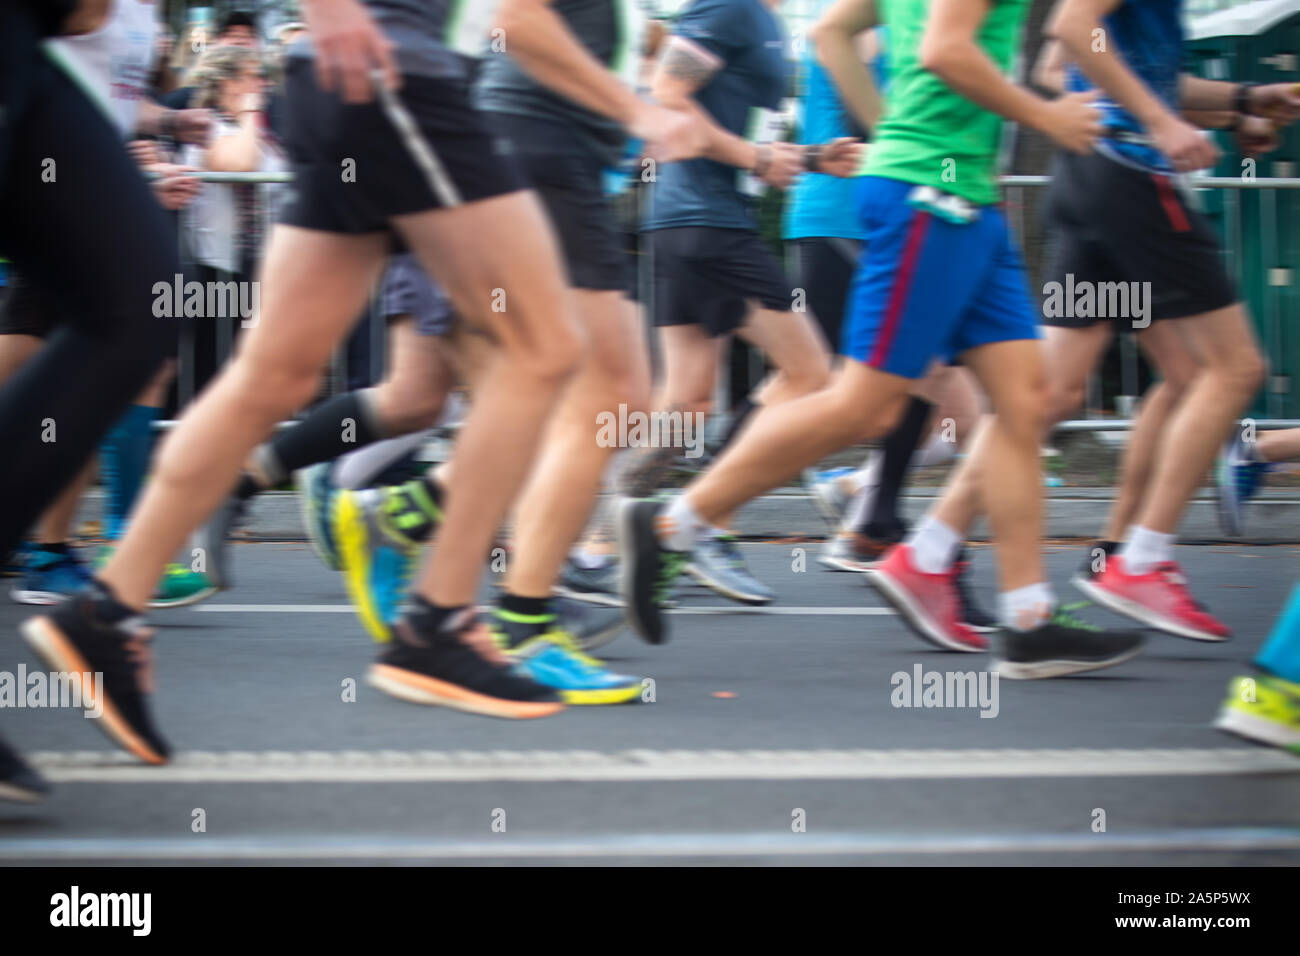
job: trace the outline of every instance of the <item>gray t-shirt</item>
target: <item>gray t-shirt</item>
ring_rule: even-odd
[[[362,0],[376,22],[395,46],[394,56],[399,70],[404,74],[428,77],[462,77],[466,75],[465,56],[478,54],[485,45],[498,0]],[[308,36],[293,45],[287,53],[291,56],[311,57],[315,52]]]
[[[549,153],[578,154],[597,157],[604,165],[615,166],[622,155],[627,138],[621,125],[541,86],[519,67],[509,53],[508,36],[503,44],[490,44],[482,60],[475,84],[475,105],[481,110],[531,118],[534,122],[509,124],[505,128],[520,149]],[[634,82],[643,16],[632,0],[555,0],[553,8],[579,42],[597,59],[630,83]]]

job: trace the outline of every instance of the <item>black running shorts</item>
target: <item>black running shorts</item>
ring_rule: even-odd
[[[688,226],[653,230],[648,234],[654,265],[654,317],[656,326],[699,324],[715,337],[731,333],[743,324],[751,301],[774,311],[792,311],[794,292],[780,263],[754,230]]]
[[[524,182],[502,143],[489,131],[482,115],[472,108],[467,80],[403,75],[401,89],[363,104],[345,104],[336,93],[318,88],[311,59],[289,57],[285,80],[288,118],[286,144],[295,175],[292,197],[279,217],[286,224],[327,232],[355,234],[389,231],[391,217],[457,205],[524,189]]]
[[[1061,153],[1056,159],[1044,211],[1051,250],[1043,299],[1044,324],[1065,327],[1086,327],[1107,319],[1124,328],[1142,328],[1144,321],[1191,317],[1229,306],[1238,300],[1234,283],[1228,275],[1218,238],[1206,218],[1189,206],[1184,195],[1170,177],[1129,166],[1095,152],[1084,155]],[[1146,315],[1135,315],[1134,302],[1147,302]]]
[[[9,284],[4,291],[0,305],[0,335],[21,334],[44,339],[59,323],[55,305],[50,299],[16,273],[10,272]]]
[[[541,199],[560,243],[570,287],[598,291],[628,291],[631,287],[624,244],[612,204],[604,191],[604,171],[600,158],[571,148],[562,149],[549,145],[571,134],[561,124],[498,112],[487,113],[489,124],[509,142],[525,179]]]

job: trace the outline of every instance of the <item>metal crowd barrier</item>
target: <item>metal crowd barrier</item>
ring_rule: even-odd
[[[1278,238],[1277,227],[1276,190],[1300,190],[1300,178],[1189,177],[1185,184],[1192,189],[1222,189],[1231,200],[1227,203],[1228,233],[1227,249],[1230,257],[1230,272],[1235,273],[1239,264],[1241,227],[1241,210],[1237,190],[1269,190],[1263,214],[1270,227],[1264,238],[1266,261],[1274,261]],[[386,353],[386,325],[378,317],[374,300],[367,322],[370,336],[370,379],[374,382],[381,380]],[[293,181],[293,173],[200,172],[193,175],[201,181],[215,183],[289,183]],[[1130,418],[1091,418],[1065,421],[1056,426],[1057,432],[1112,432],[1130,430],[1134,421]],[[1122,378],[1126,389],[1119,394],[1136,396],[1137,364],[1136,350],[1130,346],[1121,348]],[[1051,183],[1051,177],[1046,175],[1005,175],[1000,177],[1001,184],[1015,195],[1023,188],[1041,188]],[[1276,296],[1272,296],[1263,320],[1268,338],[1275,343],[1281,342],[1281,316],[1276,304]],[[1272,418],[1252,419],[1260,429],[1300,428],[1300,419]],[[342,355],[337,353],[331,364],[331,394],[342,390],[338,386],[344,375]],[[228,334],[219,340],[225,351],[218,357],[218,366],[228,358],[232,342]],[[728,388],[720,380],[717,407],[726,407]],[[187,382],[184,356],[178,356],[178,383]],[[182,407],[193,397],[193,389],[181,388],[178,394]],[[1275,394],[1266,392],[1269,412],[1275,413],[1279,403]],[[155,428],[166,430],[175,426],[175,419],[155,422]],[[643,290],[649,288],[644,276],[638,276],[639,285]],[[1095,377],[1088,393],[1090,397],[1098,392]],[[1018,236],[1023,234],[1023,221],[1014,224]],[[640,270],[646,272],[643,259]],[[191,370],[188,381],[194,382]]]

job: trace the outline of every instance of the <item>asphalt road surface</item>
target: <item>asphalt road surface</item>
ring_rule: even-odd
[[[1300,547],[1180,547],[1195,592],[1237,631],[1231,643],[1208,645],[1152,633],[1141,657],[1108,671],[1049,681],[988,681],[985,656],[942,653],[914,639],[857,575],[825,572],[814,562],[818,544],[745,544],[752,570],[780,592],[770,609],[742,609],[696,586],[685,589],[669,645],[651,648],[626,632],[602,652],[616,669],[650,678],[654,701],[613,708],[574,708],[544,721],[508,722],[401,703],[367,687],[363,678],[374,651],[346,604],[341,579],[322,568],[305,544],[235,545],[236,588],[197,608],[158,613],[156,715],[178,756],[167,768],[145,768],[116,753],[79,712],[62,709],[6,709],[3,732],[54,780],[57,793],[40,807],[0,804],[0,863],[513,863],[1292,864],[1300,863],[1300,758],[1230,738],[1209,727],[1230,676],[1244,672],[1300,570]],[[938,707],[896,707],[918,673],[973,672],[986,697]],[[0,606],[5,645],[0,669],[38,668],[14,628],[29,609]],[[1076,599],[1067,578],[1081,555],[1077,547],[1049,546],[1048,565],[1063,597]],[[992,604],[992,553],[974,550],[976,592]],[[1123,622],[1091,606],[1082,615],[1103,625]]]

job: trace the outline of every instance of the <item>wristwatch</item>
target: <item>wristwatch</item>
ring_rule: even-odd
[[[813,172],[820,172],[820,159],[823,147],[819,144],[814,144],[805,147],[803,153],[803,166],[806,171]]]
[[[1260,85],[1252,82],[1245,82],[1238,85],[1234,94],[1232,109],[1236,112],[1243,115],[1254,115],[1250,102],[1250,96],[1251,90]]]

